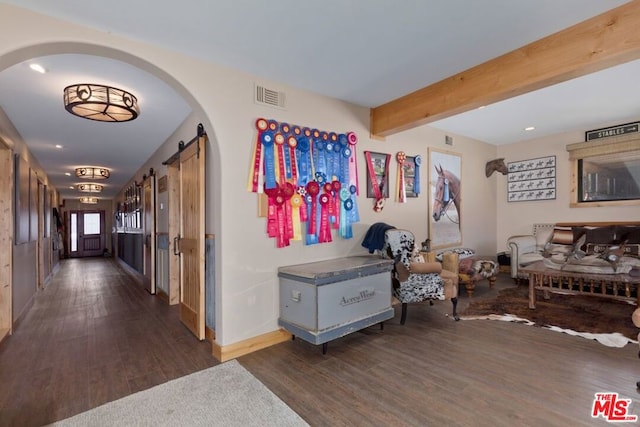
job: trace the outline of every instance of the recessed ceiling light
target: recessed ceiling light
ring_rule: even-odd
[[[64,174],[67,176],[71,176],[71,173],[68,172]]]
[[[47,72],[47,71],[44,67],[39,64],[33,63],[34,64],[30,64],[30,68],[35,71],[43,74]]]
[[[56,143],[55,148],[60,149],[64,148],[63,147],[62,145],[58,144],[57,145]]]
[[[535,127],[534,126],[530,126],[523,129],[526,131],[531,131],[535,130]]]

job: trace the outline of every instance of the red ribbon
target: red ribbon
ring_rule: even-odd
[[[269,189],[264,188],[264,193],[266,194],[268,202],[267,221],[267,233],[269,237],[277,237],[278,233],[278,227],[277,208],[275,202],[276,197],[281,191],[279,187]]]
[[[283,194],[285,201],[285,210],[286,234],[287,240],[294,238],[294,232],[292,212],[292,206],[289,202],[291,198],[295,193],[295,187],[292,183],[286,182],[283,188]]]
[[[319,185],[316,181],[310,181],[306,186],[307,193],[312,199],[310,212],[308,212],[308,235],[316,235],[316,224],[317,196],[320,190]]]
[[[321,208],[321,216],[320,225],[319,242],[321,243],[332,242],[331,230],[329,220],[329,207],[331,198],[329,194],[325,193],[320,196],[319,200]]]
[[[365,150],[364,154],[367,161],[367,165],[369,174],[370,182],[376,201],[373,208],[375,212],[381,211],[384,206],[384,201],[379,184],[377,182],[374,168],[373,163],[371,156],[371,152]],[[388,162],[387,160],[385,167],[388,167]]]
[[[261,163],[262,153],[261,134],[267,129],[268,125],[267,121],[263,118],[256,119],[256,126],[258,133],[256,141],[254,146],[252,164],[248,186],[248,190],[255,193],[263,190],[259,186],[259,181],[261,174]]]

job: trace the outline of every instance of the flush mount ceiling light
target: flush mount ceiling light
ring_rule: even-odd
[[[94,197],[80,197],[79,199],[80,203],[89,204],[97,204],[98,202],[98,198]]]
[[[76,177],[86,179],[95,179],[100,180],[109,178],[110,174],[109,170],[105,168],[95,167],[81,167],[75,169],[75,173]]]
[[[110,122],[124,122],[134,120],[139,114],[139,110],[136,97],[130,93],[123,90],[107,86],[95,84],[77,84],[68,86],[64,90],[64,104],[67,111],[77,116],[92,120]]]
[[[82,192],[99,193],[103,190],[103,186],[99,184],[95,184],[92,183],[88,184],[79,184],[76,186],[77,190]]]

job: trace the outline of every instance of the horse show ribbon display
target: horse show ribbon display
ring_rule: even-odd
[[[292,240],[304,241],[305,245],[332,242],[332,230],[338,230],[340,237],[347,239],[353,237],[351,224],[359,221],[356,197],[359,191],[355,150],[357,136],[352,132],[345,133],[327,132],[318,129],[258,118],[255,123],[257,134],[251,154],[251,163],[246,190],[256,193],[265,193],[267,200],[267,236],[276,239],[277,248],[289,246]]]

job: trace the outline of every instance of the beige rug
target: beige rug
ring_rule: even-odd
[[[81,426],[193,426],[285,426],[308,426],[308,424],[256,378],[236,361],[232,360],[208,369],[168,382],[109,403],[51,425],[64,427]]]

